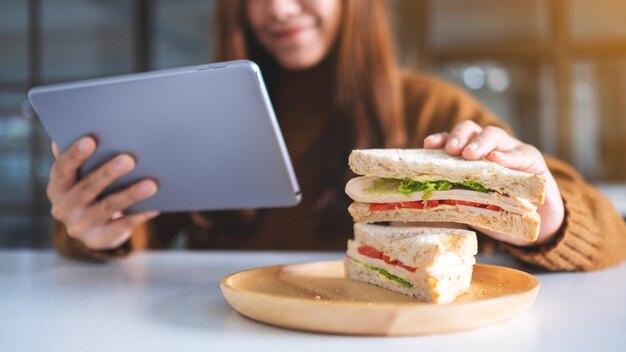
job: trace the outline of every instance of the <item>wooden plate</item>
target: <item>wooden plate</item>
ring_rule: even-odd
[[[401,294],[371,285],[346,279],[342,260],[257,268],[232,274],[221,279],[222,293],[230,305],[241,314],[258,321],[286,328],[336,334],[365,335],[415,335],[441,333],[473,329],[501,323],[519,314],[529,307],[536,297],[539,287],[539,280],[532,275],[510,268],[481,264],[475,264],[469,292],[457,298],[455,302],[443,305],[423,303]]]

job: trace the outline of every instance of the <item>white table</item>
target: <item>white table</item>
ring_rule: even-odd
[[[374,351],[378,352],[425,351],[624,351],[626,347],[626,264],[596,273],[543,273],[535,271],[542,284],[537,300],[524,314],[504,324],[474,331],[435,336],[415,337],[352,337],[317,334],[286,330],[258,323],[243,317],[231,309],[222,297],[218,284],[221,277],[231,272],[253,267],[296,262],[339,259],[342,253],[282,252],[154,252],[138,253],[127,259],[103,264],[78,262],[66,259],[48,251],[0,251],[0,351],[291,351]],[[477,261],[519,267],[511,258],[501,254],[490,257],[479,257]]]

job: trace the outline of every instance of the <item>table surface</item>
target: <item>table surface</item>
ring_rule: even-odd
[[[543,272],[524,267],[506,255],[478,256],[478,262],[516,267],[533,272],[542,282],[537,300],[525,313],[503,324],[473,331],[432,336],[412,337],[360,337],[327,335],[287,330],[258,323],[235,313],[223,298],[219,286],[219,279],[229,273],[253,267],[288,263],[340,259],[342,252],[306,252],[178,251],[137,253],[126,259],[105,263],[88,263],[69,260],[49,251],[0,251],[0,351],[197,351],[360,351],[491,351],[623,351],[626,341],[626,265],[591,273],[555,273]]]

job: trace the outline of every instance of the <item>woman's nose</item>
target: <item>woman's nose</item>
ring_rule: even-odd
[[[300,0],[270,0],[268,7],[270,8],[268,10],[272,16],[276,19],[280,21],[288,19],[302,11],[302,5]]]

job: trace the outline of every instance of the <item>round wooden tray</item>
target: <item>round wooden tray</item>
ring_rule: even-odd
[[[518,270],[492,265],[476,264],[473,271],[472,282],[468,293],[460,296],[453,303],[441,305],[420,302],[410,297],[371,285],[346,279],[342,260],[256,268],[228,275],[220,283],[223,295],[234,309],[245,316],[262,322],[286,328],[336,334],[365,335],[414,335],[442,333],[473,329],[501,323],[519,314],[529,307],[536,297],[540,284],[536,277]]]

